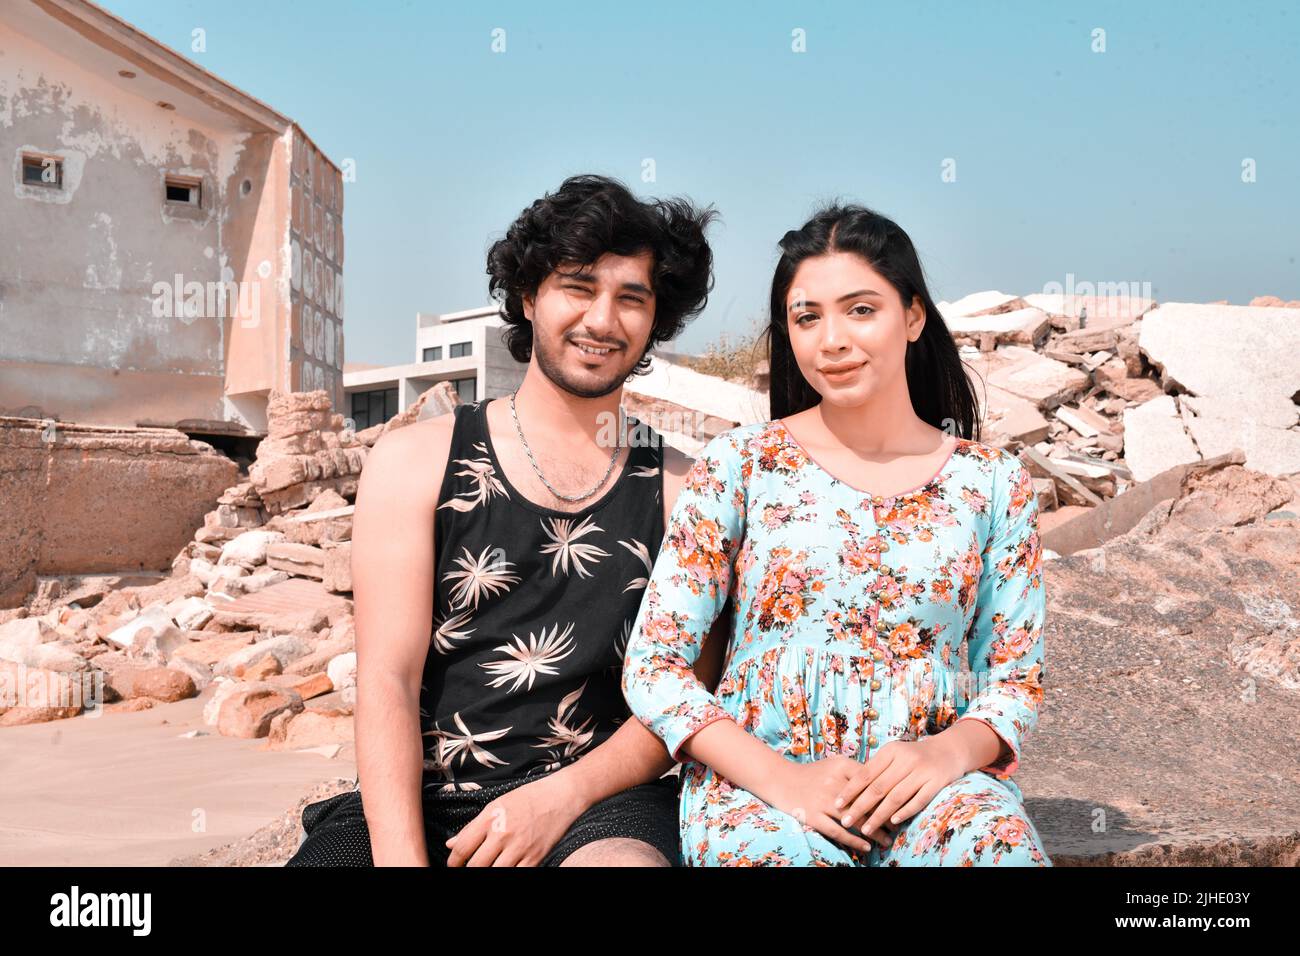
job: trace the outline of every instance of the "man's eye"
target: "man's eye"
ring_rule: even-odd
[[[624,301],[638,305],[643,304],[644,300],[637,296],[633,295],[625,295],[621,297]]]

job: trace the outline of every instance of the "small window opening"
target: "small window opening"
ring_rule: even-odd
[[[201,181],[169,176],[165,181],[165,197],[167,202],[195,206],[201,206]]]

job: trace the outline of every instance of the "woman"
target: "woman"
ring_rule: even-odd
[[[737,427],[711,440],[696,459],[676,504],[625,654],[623,690],[632,711],[684,765],[679,822],[686,865],[1052,865],[1011,778],[1042,701],[1044,594],[1034,487],[1016,456],[978,440],[976,403],[954,343],[926,288],[910,238],[891,220],[859,206],[831,206],[785,237],[772,285],[769,329],[772,421]],[[704,637],[730,596],[734,618],[723,677],[712,695],[691,673]],[[969,675],[957,673],[962,638],[968,640]]]

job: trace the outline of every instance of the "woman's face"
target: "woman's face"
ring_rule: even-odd
[[[920,336],[925,321],[924,308],[918,295],[905,311],[896,290],[861,257],[852,253],[836,252],[806,259],[798,266],[786,298],[788,335],[796,361],[807,382],[828,402],[843,406],[857,406],[897,386],[901,377],[905,388],[904,359],[907,344]]]

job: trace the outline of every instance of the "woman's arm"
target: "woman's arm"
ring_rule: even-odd
[[[683,742],[701,728],[716,721],[732,721],[731,715],[693,670],[709,632],[719,618],[731,590],[734,561],[744,534],[746,494],[742,475],[742,450],[730,431],[712,439],[694,461],[679,492],[625,651],[622,688],[632,713],[663,741],[670,757],[676,762]]]
[[[969,666],[975,687],[969,704],[946,734],[965,721],[980,721],[1000,739],[1001,751],[993,762],[981,766],[972,755],[977,768],[1006,779],[1017,769],[1024,740],[1035,725],[1043,696],[1044,654],[1043,633],[1046,611],[1046,595],[1042,572],[1037,500],[1030,474],[1020,461],[1007,453],[1001,462],[1004,469],[991,497],[991,529],[983,555],[976,610],[968,637]]]

